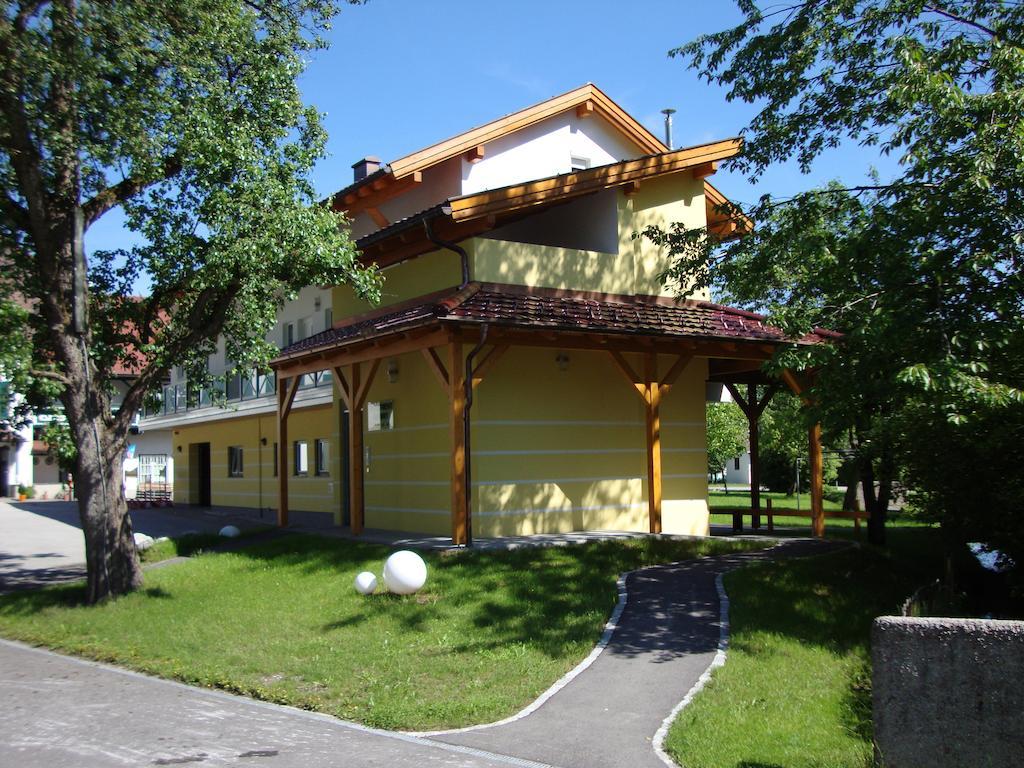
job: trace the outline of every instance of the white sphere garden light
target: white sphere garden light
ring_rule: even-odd
[[[369,571],[365,571],[360,573],[355,577],[354,584],[356,591],[363,595],[369,595],[375,593],[377,586],[377,579],[375,575]]]
[[[389,591],[395,594],[404,595],[414,594],[424,586],[427,576],[426,564],[420,556],[412,551],[402,550],[395,553],[388,557],[385,563],[383,574],[383,581]]]

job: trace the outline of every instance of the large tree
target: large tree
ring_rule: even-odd
[[[221,333],[230,359],[257,366],[273,351],[264,338],[282,301],[303,285],[349,282],[368,295],[377,289],[374,275],[361,268],[341,217],[316,204],[308,175],[326,140],[317,113],[303,104],[296,83],[309,52],[324,44],[320,35],[340,8],[331,0],[23,0],[7,3],[0,27],[0,259],[3,265],[0,297],[8,299],[16,292],[29,300],[30,354],[7,354],[6,360],[27,360],[26,386],[47,382],[56,389],[77,450],[74,472],[86,547],[90,602],[135,589],[142,580],[122,490],[120,468],[130,424],[147,396],[175,364],[185,364],[197,380]],[[118,206],[143,244],[86,257],[85,238],[93,223]],[[110,411],[112,371],[118,362],[136,374],[118,412]],[[133,295],[140,284],[147,296]]]
[[[727,300],[764,310],[795,335],[821,324],[845,333],[840,343],[788,352],[774,364],[817,369],[810,418],[820,418],[835,439],[847,435],[858,452],[873,540],[880,542],[893,479],[902,465],[940,519],[963,516],[930,482],[936,477],[969,482],[955,467],[979,432],[969,425],[982,416],[1018,426],[1023,406],[1018,352],[1024,335],[1024,283],[1021,275],[1024,209],[1024,8],[1020,4],[985,0],[932,3],[908,0],[809,0],[761,7],[741,0],[742,21],[733,28],[699,38],[674,52],[710,82],[726,87],[728,98],[756,104],[759,111],[744,132],[745,148],[738,167],[755,181],[774,163],[795,159],[806,172],[825,151],[854,142],[896,159],[893,175],[842,181],[786,199],[767,196],[744,212],[756,222],[752,235],[724,245],[708,232],[678,227],[648,234],[671,248],[677,259],[671,271],[676,278],[696,278],[698,285],[715,284]],[[1005,430],[1004,445],[1019,444],[1019,426]],[[1007,458],[999,471],[1016,476],[1018,460]]]

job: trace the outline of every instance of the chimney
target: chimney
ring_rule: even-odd
[[[358,182],[377,171],[381,167],[381,162],[380,158],[373,156],[367,156],[356,163],[352,166],[354,173],[354,182]]]
[[[670,108],[662,109],[662,112],[665,116],[664,120],[665,136],[665,143],[669,150],[674,149],[673,145],[672,126],[672,116],[677,110]]]

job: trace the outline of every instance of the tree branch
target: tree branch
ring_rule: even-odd
[[[58,372],[36,369],[31,369],[28,371],[31,376],[55,381],[59,382],[69,388],[72,384],[70,378]]]
[[[144,179],[133,177],[127,178],[116,184],[101,191],[83,205],[84,224],[86,229],[104,214],[112,208],[117,206],[151,186],[174,176],[181,171],[182,165],[178,155],[174,155],[164,161],[159,176]]]
[[[933,13],[955,22],[969,26],[994,38],[999,36],[995,30],[980,23],[935,6],[926,6],[922,7],[925,12]]]
[[[6,194],[0,194],[0,212],[13,223],[15,228],[27,232],[30,228],[30,221],[28,211],[16,201]]]

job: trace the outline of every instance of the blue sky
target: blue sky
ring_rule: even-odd
[[[667,52],[702,33],[720,30],[741,18],[733,3],[724,1],[618,0],[522,0],[516,3],[492,3],[467,0],[372,0],[364,5],[344,7],[329,36],[331,48],[316,53],[300,81],[305,100],[325,114],[329,155],[316,168],[314,179],[318,192],[324,196],[350,183],[352,162],[370,154],[387,161],[591,81],[659,136],[663,136],[661,108],[675,107],[675,145],[684,146],[737,135],[757,111],[750,105],[727,102],[724,90],[700,81],[681,59],[670,59]],[[848,145],[832,152],[806,177],[792,165],[770,170],[754,187],[724,166],[713,182],[734,201],[752,201],[765,192],[786,196],[836,177],[861,181],[871,165],[891,169],[892,159],[879,160],[875,151]],[[114,211],[89,230],[87,249],[122,247],[131,239]]]

